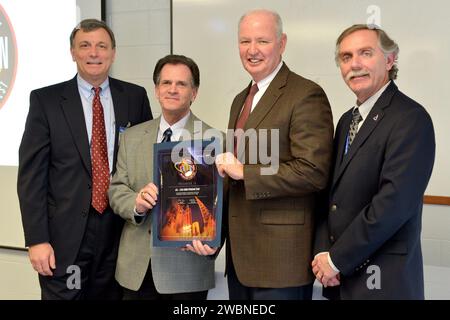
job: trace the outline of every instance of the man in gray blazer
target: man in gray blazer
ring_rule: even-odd
[[[163,141],[179,141],[184,129],[194,138],[201,133],[194,130],[194,122],[199,121],[201,125],[196,124],[195,129],[204,131],[211,128],[196,117],[190,110],[190,106],[196,97],[199,85],[199,68],[192,59],[178,55],[168,55],[158,61],[155,67],[153,78],[155,85],[155,94],[161,105],[162,116],[125,131],[121,137],[116,173],[111,182],[109,193],[111,207],[126,221],[122,234],[116,271],[116,279],[124,289],[124,299],[162,299],[193,300],[206,299],[208,290],[214,287],[214,260],[207,256],[214,254],[217,250],[196,241],[185,249],[153,247],[151,243],[151,210],[158,200],[158,190],[153,181],[153,144]]]

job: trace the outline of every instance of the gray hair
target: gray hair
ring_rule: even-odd
[[[337,65],[339,66],[339,57],[340,45],[344,38],[353,33],[360,30],[371,30],[377,33],[378,38],[378,42],[380,49],[384,52],[385,57],[393,53],[394,55],[394,64],[389,72],[389,76],[390,80],[394,80],[397,78],[397,74],[399,70],[397,65],[398,61],[399,47],[396,42],[389,37],[385,31],[384,31],[376,25],[356,24],[346,29],[341,33],[336,42],[335,55],[335,60]]]
[[[280,16],[277,12],[269,10],[263,9],[257,9],[246,12],[244,15],[243,14],[239,20],[238,25],[238,31],[240,28],[240,26],[243,20],[248,16],[257,13],[266,13],[272,15],[274,19],[276,24],[275,29],[276,27],[276,35],[278,40],[280,40],[282,36],[283,32],[283,27],[282,20]]]

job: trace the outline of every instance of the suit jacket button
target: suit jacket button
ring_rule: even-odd
[[[149,228],[148,233],[151,234],[151,229],[150,230]]]
[[[333,204],[330,209],[331,212],[336,212],[337,210],[337,206],[334,204]]]
[[[86,217],[87,216],[87,212],[88,211],[84,210],[82,212],[82,217]]]
[[[334,236],[331,235],[330,238],[330,239],[333,243],[335,239]]]

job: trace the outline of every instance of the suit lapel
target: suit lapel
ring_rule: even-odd
[[[290,71],[287,66],[283,62],[283,65],[278,73],[272,81],[266,91],[257,104],[252,112],[251,112],[244,129],[253,128],[257,128],[258,126],[272,108],[282,94],[283,93],[281,89],[286,85],[288,75]]]
[[[338,177],[342,174],[346,167],[353,158],[363,144],[372,133],[376,127],[381,121],[384,114],[380,108],[376,108],[374,107],[371,111],[358,132],[350,148],[349,149],[347,154],[343,156],[341,164],[339,168]],[[344,149],[345,147],[345,141],[344,143]]]
[[[187,122],[185,126],[185,130],[187,130],[190,134],[192,140],[197,139],[202,139],[202,136],[199,136],[200,132],[201,134],[202,126],[198,127],[198,125],[196,128],[195,124],[198,120],[199,123],[201,121],[191,112]],[[183,137],[180,138],[183,139]]]
[[[143,134],[142,138],[141,147],[142,145],[141,154],[141,162],[144,163],[145,169],[147,176],[146,181],[153,181],[153,146],[157,141],[158,130],[160,121],[160,116],[153,121],[149,122],[147,127],[144,131],[144,136]]]
[[[231,106],[230,117],[228,127],[230,129],[235,130],[235,126],[240,113],[250,89],[252,83],[250,81],[250,83],[246,89],[240,93],[238,95],[234,101],[232,107]],[[233,146],[235,141],[234,136],[229,137],[234,140],[233,144]],[[241,155],[238,155],[239,160]]]
[[[335,142],[335,146],[337,154],[336,157],[335,162],[335,166],[333,178],[333,182],[336,181],[337,177],[339,173],[339,169],[342,164],[344,155],[345,148],[347,137],[348,132],[352,117],[352,108],[351,110],[347,112],[343,115],[342,122],[339,129],[340,130],[339,135],[337,138],[339,140]]]
[[[256,129],[266,116],[283,93],[281,89],[286,85],[288,75],[290,71],[288,67],[283,63],[282,67],[270,84],[266,91],[252,111],[244,127],[244,131],[251,128]],[[230,119],[228,128],[235,129],[235,125],[252,83],[250,83],[246,89],[238,95],[232,107],[230,114]],[[244,150],[248,150],[248,139],[246,139],[246,146]],[[238,159],[242,158],[242,154],[237,154]],[[245,151],[241,149],[241,153]]]
[[[76,77],[73,78],[73,79],[67,82],[67,85],[64,89],[62,96],[61,107],[70,130],[74,141],[86,170],[87,170],[91,176],[91,163],[89,146],[89,142],[84,114]]]
[[[333,188],[345,170],[358,151],[371,134],[374,133],[375,129],[382,120],[384,116],[384,109],[388,107],[394,93],[398,90],[394,82],[392,82],[386,89],[374,105],[354,139],[352,144],[347,154],[343,156],[341,165],[338,168],[333,180]],[[349,126],[349,122],[347,127],[342,127],[344,131],[341,138],[342,139],[346,139]],[[345,149],[345,140],[343,143],[339,143],[340,149]],[[339,152],[343,152],[343,150],[339,150]]]
[[[130,125],[128,122],[128,113],[129,109],[127,96],[123,88],[118,81],[113,78],[109,78],[110,89],[113,102],[113,106],[115,118],[115,133],[114,152],[113,167],[115,168],[117,157],[118,144],[119,132],[120,127],[126,128]]]
[[[228,125],[229,130],[230,129],[235,129],[236,122],[245,101],[246,96],[247,96],[251,86],[251,82],[246,89],[239,94],[238,95],[234,101],[230,111],[230,117]]]

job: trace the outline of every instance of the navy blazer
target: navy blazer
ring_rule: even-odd
[[[435,155],[435,139],[432,121],[429,115],[423,107],[399,91],[392,81],[375,104],[357,134],[347,154],[344,154],[346,140],[352,116],[350,109],[341,118],[336,129],[334,144],[334,168],[329,188],[328,209],[326,213],[326,224],[319,228],[315,251],[329,251],[332,260],[341,273],[341,286],[328,291],[338,293],[342,299],[424,299],[423,266],[420,237],[423,201],[423,196],[432,172]]]
[[[84,115],[76,77],[68,81],[32,91],[30,95],[30,107],[19,152],[18,193],[22,217],[26,246],[47,242],[51,244],[55,252],[56,262],[55,276],[65,274],[67,267],[75,262],[84,233],[91,201],[91,188],[92,182],[89,144]],[[119,128],[136,124],[153,118],[145,88],[133,84],[110,78],[110,87],[113,103],[116,127],[113,168],[115,168],[118,146]],[[120,222],[116,233],[120,235]]]

